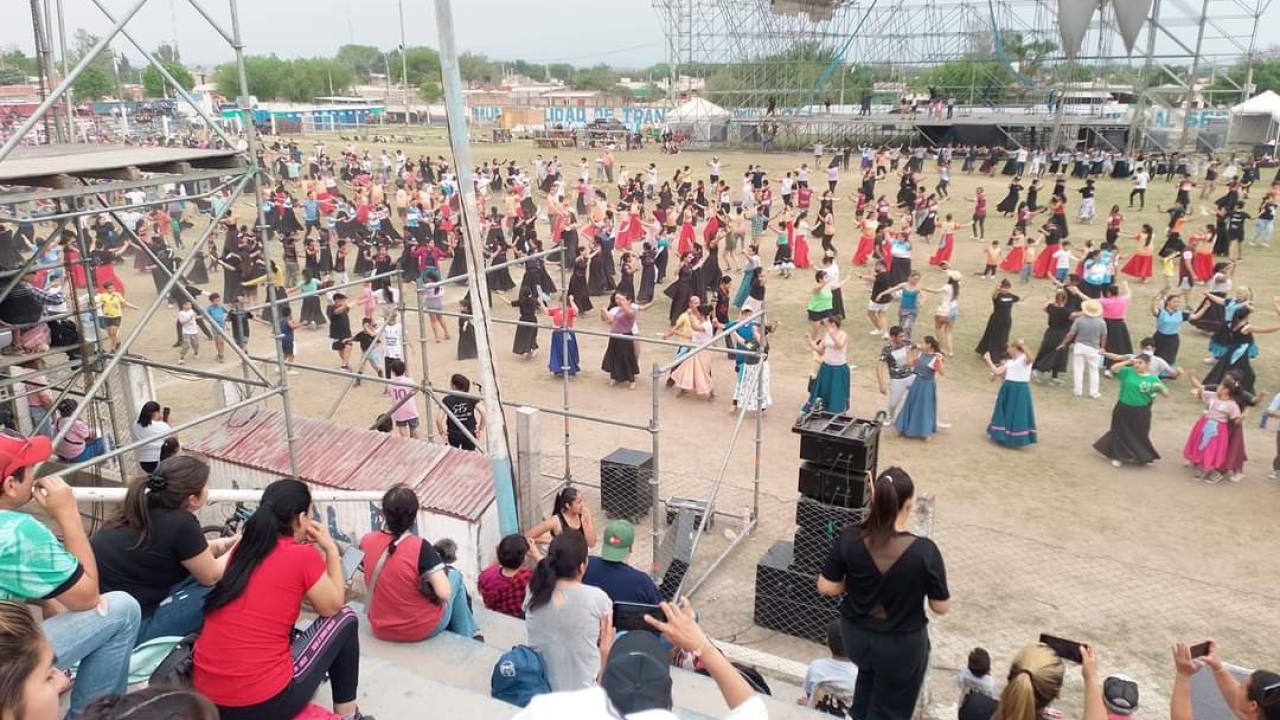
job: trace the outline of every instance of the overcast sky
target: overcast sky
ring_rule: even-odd
[[[649,0],[453,0],[454,20],[459,48],[503,59],[521,58],[536,62],[571,62],[577,66],[605,62],[616,65],[640,67],[664,60],[663,37],[658,17]],[[340,45],[352,42],[393,50],[400,42],[397,0],[238,0],[246,50],[249,54],[277,54],[285,57],[332,55]],[[232,51],[185,0],[149,0],[127,28],[148,51],[176,36],[184,62],[211,66],[233,59]],[[406,42],[410,45],[438,45],[433,0],[404,0]],[[10,22],[0,23],[0,46],[18,45],[29,53],[35,48],[26,0],[0,0]],[[69,41],[77,26],[103,35],[112,26],[91,0],[63,0]],[[229,29],[228,0],[199,0]],[[100,0],[117,17],[133,5],[133,0]],[[116,47],[136,62],[142,57],[123,37]]]

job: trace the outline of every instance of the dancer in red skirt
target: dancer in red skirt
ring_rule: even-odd
[[[682,220],[677,241],[677,254],[682,257],[686,252],[691,252],[696,242],[696,233],[694,228],[693,211],[691,207],[686,207],[682,214]]]
[[[1214,226],[1206,226],[1206,234],[1191,235],[1190,246],[1193,254],[1191,264],[1193,273],[1197,281],[1203,284],[1209,280],[1214,274]]]
[[[1033,275],[1037,278],[1047,278],[1055,276],[1056,264],[1055,254],[1061,249],[1062,234],[1060,226],[1052,221],[1047,223],[1042,227],[1041,232],[1044,236],[1045,245],[1036,258],[1033,267]]]
[[[852,260],[853,264],[861,266],[866,265],[875,252],[875,239],[878,223],[875,210],[868,210],[864,216],[864,220],[860,223],[861,229],[861,234],[857,248]]]
[[[1024,234],[1015,230],[1010,239],[1010,250],[1002,261],[999,266],[1001,270],[1012,273],[1018,274],[1022,271],[1026,255],[1026,239]]]
[[[942,235],[941,240],[934,254],[930,258],[928,263],[932,266],[945,266],[950,263],[954,247],[956,233],[960,227],[959,223],[954,222],[952,214],[948,213],[942,226]]]
[[[1140,245],[1135,252],[1121,269],[1121,273],[1130,277],[1139,278],[1144,284],[1152,276],[1153,268],[1153,254],[1152,243],[1153,229],[1150,224],[1144,224],[1141,231],[1134,236]]]

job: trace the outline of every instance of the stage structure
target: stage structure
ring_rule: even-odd
[[[935,141],[940,137],[968,144],[1044,142],[1045,133],[1065,144],[1171,148],[1225,144],[1230,107],[1250,97],[1249,73],[1227,71],[1250,66],[1258,53],[1259,21],[1272,0],[1134,0],[1117,13],[1116,3],[1080,0],[652,0],[665,30],[671,77],[688,76],[702,80],[698,95],[735,116],[726,144],[786,149],[850,139],[859,142]],[[920,132],[922,126],[948,126],[962,118],[971,129],[957,133]],[[939,117],[928,113],[930,93],[943,102]]]

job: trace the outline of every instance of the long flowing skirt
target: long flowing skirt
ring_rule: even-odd
[[[1117,403],[1113,409],[1110,430],[1094,443],[1094,448],[1107,458],[1128,464],[1145,465],[1161,458],[1153,446],[1149,438],[1152,418],[1151,406],[1134,406]]]
[[[1033,266],[1033,274],[1036,278],[1043,279],[1049,277],[1056,269],[1056,262],[1053,256],[1062,247],[1058,244],[1053,244],[1043,248],[1037,256]]]
[[[587,288],[587,282],[585,278],[580,275],[574,274],[570,279],[568,286],[568,293],[576,305],[579,313],[583,313],[591,311],[594,306]]]
[[[1009,447],[1019,447],[1035,444],[1037,440],[1036,425],[1030,383],[1006,380],[999,390],[987,432],[991,439],[1000,444]]]
[[[847,364],[832,365],[824,362],[820,366],[819,370],[815,378],[806,407],[813,407],[816,401],[821,400],[823,410],[833,413],[843,413],[849,409],[850,383],[850,371]]]
[[[714,391],[714,384],[711,373],[711,355],[705,351],[690,356],[678,365],[671,373],[671,378],[677,387],[682,390],[695,392],[699,395],[708,395]]]
[[[1217,362],[1201,382],[1206,385],[1218,385],[1229,371],[1236,371],[1241,379],[1241,388],[1250,393],[1255,393],[1255,374],[1250,361],[1251,357],[1256,355],[1257,351],[1256,347],[1251,342],[1227,346]]]
[[[640,371],[634,340],[610,337],[601,365],[601,370],[608,373],[612,381],[619,382],[634,382]]]
[[[937,432],[937,411],[936,382],[933,377],[917,376],[911,387],[894,423],[895,428],[903,435],[908,437],[927,438]]]
[[[464,318],[458,318],[458,334],[456,359],[460,361],[463,360],[476,359],[478,355],[476,344],[475,327],[471,320]]]
[[[1153,257],[1149,254],[1134,254],[1121,270],[1121,274],[1136,278],[1149,278],[1152,276],[1153,264]]]
[[[549,371],[556,375],[562,374],[567,366],[567,372],[571,375],[575,375],[580,371],[579,362],[579,350],[575,332],[569,331],[567,339],[567,358],[565,354],[565,334],[563,330],[553,330],[549,355]]]
[[[506,292],[516,287],[514,282],[507,267],[503,267],[496,270],[488,270],[488,284],[491,291],[500,292]]]
[[[1033,364],[1033,370],[1040,372],[1062,373],[1066,371],[1068,354],[1066,350],[1058,350],[1059,345],[1069,332],[1069,328],[1055,328],[1051,327],[1046,330]]]
[[[743,363],[737,377],[733,399],[736,406],[751,411],[763,410],[772,405],[771,388],[771,375],[768,361],[764,360],[753,364]],[[756,384],[761,385],[758,392]]]
[[[1122,319],[1105,319],[1107,352],[1120,355],[1133,354],[1133,346],[1130,334],[1126,322]]]
[[[538,328],[530,326],[521,325],[516,328],[513,340],[512,353],[518,355],[525,355],[531,353],[539,347],[537,340]]]
[[[319,296],[312,295],[302,299],[299,322],[304,323],[309,323],[319,326],[327,324],[326,318],[321,309]]]
[[[1000,358],[1007,348],[1011,326],[1011,318],[997,315],[993,313],[989,318],[983,335],[975,349],[976,354],[989,353],[993,359]]]
[[[1154,354],[1164,360],[1171,366],[1176,366],[1176,361],[1180,345],[1180,335],[1176,334],[1171,334],[1155,333],[1152,337],[1155,345]]]
[[[999,265],[999,269],[1012,273],[1021,273],[1025,260],[1026,246],[1014,246],[1009,252]]]
[[[1227,423],[1213,420],[1202,414],[1189,433],[1182,452],[1184,459],[1204,471],[1224,470],[1227,461],[1229,441]]]
[[[950,263],[954,247],[954,237],[950,235],[944,235],[934,254],[930,258],[928,263],[932,266],[939,266],[944,263]]]
[[[1205,332],[1214,332],[1225,322],[1225,310],[1223,305],[1203,299],[1195,312],[1203,312],[1199,318],[1191,321],[1192,325]],[[1226,298],[1226,293],[1216,292],[1211,294],[1219,298]]]
[[[641,303],[646,303],[653,300],[656,282],[656,267],[653,265],[646,265],[642,267],[640,286],[635,300]]]
[[[874,253],[875,249],[875,240],[874,236],[868,236],[861,236],[852,261],[856,265],[866,265]]]

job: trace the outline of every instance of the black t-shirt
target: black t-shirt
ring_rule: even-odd
[[[445,407],[456,416],[459,422],[474,436],[476,427],[475,408],[478,402],[474,399],[450,394],[445,396],[442,402]],[[447,436],[448,442],[451,446],[466,449],[474,449],[474,446],[451,419],[447,419]]]
[[[893,286],[892,277],[888,272],[875,274],[872,284],[871,291],[871,302],[884,303],[888,301],[880,297],[883,293]]]
[[[882,575],[863,539],[861,528],[847,529],[833,548],[821,574],[831,582],[845,582],[846,592],[840,607],[841,614],[858,626],[871,631],[886,633],[910,633],[924,628],[928,622],[924,609],[924,599],[945,600],[950,598],[944,563],[939,550],[932,540],[907,533],[896,533],[889,544],[910,542],[897,558]]]
[[[120,526],[103,528],[93,535],[90,542],[97,562],[101,592],[124,591],[134,597],[141,605],[143,617],[150,617],[162,600],[169,596],[171,588],[187,579],[190,573],[180,564],[201,554],[208,546],[197,518],[188,511],[157,509],[151,511],[152,532],[151,541],[146,547],[135,548],[141,535],[134,528]]]
[[[1275,214],[1276,204],[1268,201],[1263,203],[1258,219],[1263,220],[1274,220]]]
[[[363,329],[361,332],[356,334],[353,338],[360,346],[362,352],[367,352],[374,341],[374,335]]]
[[[1227,221],[1228,231],[1234,236],[1243,237],[1245,223],[1251,216],[1242,210],[1236,210],[1230,214]]]
[[[350,307],[344,308],[342,312],[335,312],[336,306],[331,306],[326,309],[327,316],[330,325],[329,338],[337,340],[343,340],[351,338],[352,335],[350,327]]]

